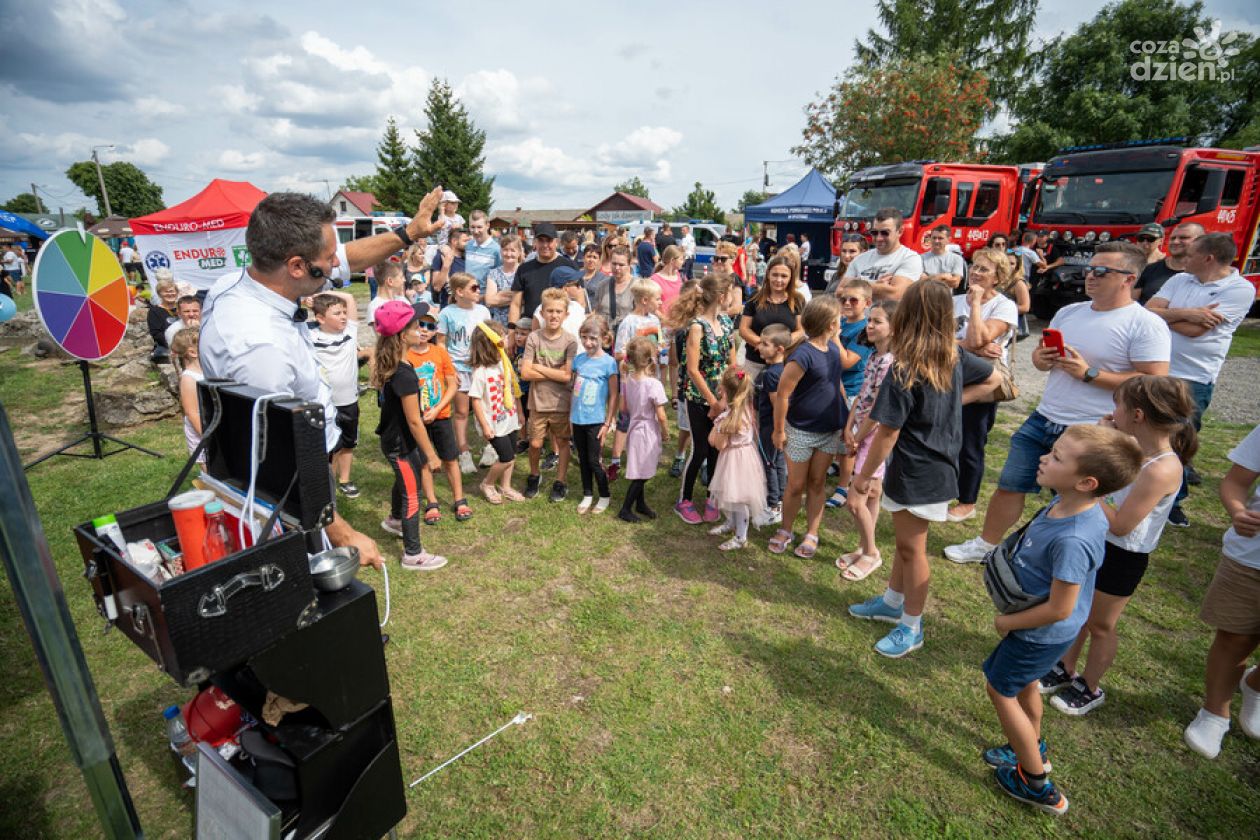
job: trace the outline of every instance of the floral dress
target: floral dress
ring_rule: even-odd
[[[689,323],[687,329],[696,324],[701,325],[703,332],[700,343],[699,370],[711,392],[717,396],[721,376],[728,363],[733,341],[734,330],[733,321],[726,314],[718,314],[719,332],[715,332],[711,324],[704,319],[696,318]],[[689,377],[684,372],[685,384],[683,391],[686,400],[700,404],[706,403],[706,399]],[[686,355],[686,342],[683,343],[684,351],[682,355],[682,366],[685,372],[687,362]]]

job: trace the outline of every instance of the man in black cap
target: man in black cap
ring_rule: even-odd
[[[1146,263],[1149,265],[1163,260],[1166,256],[1161,247],[1164,241],[1165,229],[1158,223],[1152,222],[1142,226],[1136,235],[1136,241],[1146,254]]]
[[[554,225],[548,222],[541,222],[534,227],[535,258],[525,262],[517,269],[512,286],[512,301],[509,308],[509,322],[516,322],[523,316],[531,316],[541,303],[542,291],[552,286],[551,277],[553,270],[562,266],[577,269],[577,265],[565,256],[557,253],[557,231]]]

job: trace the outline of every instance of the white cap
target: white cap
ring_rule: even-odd
[[[450,190],[445,190],[442,196],[442,202],[451,202],[458,203],[461,201],[454,192]]]

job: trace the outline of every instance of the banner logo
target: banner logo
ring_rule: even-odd
[[[171,262],[167,254],[161,251],[151,251],[146,254],[144,262],[146,266],[150,271],[154,271],[165,268],[168,269],[171,267]]]
[[[232,248],[234,261],[236,267],[248,267],[253,263],[247,246],[241,245],[237,245]]]

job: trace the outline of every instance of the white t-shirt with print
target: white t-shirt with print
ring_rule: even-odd
[[[1223,551],[1226,556],[1249,568],[1260,569],[1260,535],[1249,537],[1243,537],[1231,526],[1223,538]],[[1256,426],[1228,455],[1229,461],[1252,472],[1260,472],[1260,426]],[[1260,485],[1256,486],[1246,504],[1248,511],[1260,511]]]
[[[873,248],[859,255],[848,266],[845,277],[859,277],[873,283],[880,277],[887,274],[906,277],[917,282],[924,272],[921,256],[906,246],[900,244],[895,250],[884,256]]]
[[[1225,321],[1198,337],[1189,337],[1172,330],[1172,355],[1170,363],[1170,375],[1204,384],[1214,383],[1221,371],[1235,331],[1247,314],[1256,297],[1256,289],[1235,270],[1231,275],[1211,283],[1202,283],[1191,273],[1183,272],[1170,277],[1152,299],[1164,299],[1172,309],[1190,309],[1216,305],[1215,311],[1225,317]]]
[[[1170,331],[1163,320],[1135,302],[1107,311],[1094,310],[1090,301],[1065,306],[1057,312],[1049,326],[1062,332],[1065,344],[1075,349],[1089,365],[1103,371],[1127,373],[1135,370],[1134,363],[1169,361],[1171,349]],[[1112,392],[1083,382],[1056,368],[1051,370],[1037,411],[1055,424],[1097,423],[1100,418],[1114,410]]]
[[[490,425],[494,437],[503,437],[520,428],[520,397],[513,397],[513,407],[507,408],[505,398],[505,391],[508,385],[504,377],[501,365],[489,367],[479,367],[472,369],[468,398],[481,400],[483,410]]]

